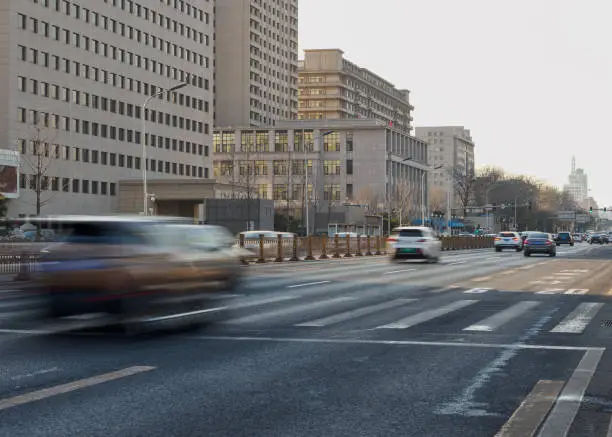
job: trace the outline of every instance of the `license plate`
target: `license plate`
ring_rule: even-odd
[[[403,248],[398,250],[400,251],[398,252],[403,253],[416,253],[416,249],[412,248]]]
[[[509,238],[505,238],[504,240],[505,242],[509,242],[511,240]]]

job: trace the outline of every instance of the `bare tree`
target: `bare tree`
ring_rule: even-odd
[[[54,162],[60,158],[60,154],[59,145],[52,143],[56,136],[54,131],[44,124],[31,125],[32,133],[25,142],[24,153],[21,154],[21,172],[26,175],[26,182],[35,194],[35,204],[36,216],[40,216],[43,207],[51,202],[64,187],[60,187],[60,178],[50,176],[50,172],[53,167]]]
[[[429,208],[433,213],[440,212],[445,212],[447,205],[447,197],[445,191],[438,187],[432,187],[429,192]]]
[[[473,173],[468,169],[462,170],[454,166],[450,171],[451,179],[454,185],[456,196],[463,211],[464,216],[467,215],[467,209],[471,201],[476,184],[476,180]]]
[[[395,195],[393,199],[394,209],[399,214],[400,224],[402,224],[403,218],[410,215],[412,211],[414,204],[414,200],[415,191],[413,186],[407,181],[401,181],[396,185],[395,190]]]

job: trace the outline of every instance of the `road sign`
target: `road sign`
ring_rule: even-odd
[[[587,214],[576,214],[576,222],[579,223],[588,223],[590,220],[590,216]]]
[[[559,211],[557,214],[557,219],[563,221],[572,221],[576,220],[576,213],[573,211]]]

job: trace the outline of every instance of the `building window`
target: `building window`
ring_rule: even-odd
[[[274,160],[273,163],[273,174],[278,176],[279,175],[287,175],[288,173],[288,161],[282,160]]]
[[[255,133],[253,132],[241,132],[241,151],[244,152],[254,152],[255,150]]]
[[[333,132],[324,136],[324,152],[340,152],[340,137],[338,132]]]
[[[287,131],[276,131],[275,134],[275,152],[287,152],[288,150],[288,135]]]
[[[324,190],[323,194],[324,200],[331,201],[339,201],[340,199],[340,185],[334,184],[326,184],[328,185],[324,185]]]
[[[324,163],[324,174],[327,175],[339,175],[340,173],[340,160],[325,160]]]
[[[346,151],[348,152],[352,152],[353,150],[353,132],[347,132],[346,135]]]
[[[269,150],[269,132],[267,131],[260,131],[256,132],[256,151],[259,152],[268,152]]]
[[[287,200],[287,184],[274,184],[273,189],[273,200]]]

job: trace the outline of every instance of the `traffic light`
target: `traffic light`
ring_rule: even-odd
[[[607,212],[607,207],[604,207],[603,211],[604,209],[604,212]]]
[[[592,214],[593,210],[592,206],[590,206],[589,209],[589,213]]]

